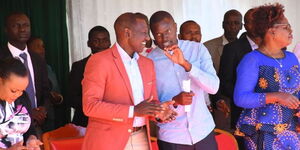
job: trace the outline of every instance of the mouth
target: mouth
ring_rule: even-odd
[[[171,41],[166,41],[168,42],[164,42],[163,45],[165,47],[167,47],[172,46],[173,42]]]
[[[146,41],[145,41],[141,43],[144,47],[146,45]]]

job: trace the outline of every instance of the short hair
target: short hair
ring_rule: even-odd
[[[17,15],[24,15],[28,17],[29,18],[25,13],[24,12],[20,12],[16,11],[17,12],[12,12],[8,15],[5,17],[5,21],[4,24],[5,22],[5,27],[8,27],[8,22],[10,18],[11,17]],[[31,19],[29,19],[29,20],[30,20]]]
[[[149,21],[147,16],[146,15],[139,12],[135,13],[135,15],[139,18],[143,18],[147,23],[148,25],[149,23]]]
[[[242,14],[238,11],[234,9],[230,9],[232,10],[227,11],[224,15],[223,21],[225,21],[231,16],[237,16],[241,17],[242,20]]]
[[[141,13],[135,13],[128,12],[124,13],[118,17],[114,23],[114,27],[116,34],[117,37],[119,33],[121,28],[126,28],[133,29],[133,26],[137,24],[137,19],[140,19],[145,20],[146,24],[148,24],[148,23],[145,19],[145,15]]]
[[[95,32],[98,32],[107,33],[109,37],[109,32],[108,31],[105,27],[101,26],[96,26],[91,29],[90,30],[88,34],[88,39],[90,40]]]
[[[259,37],[264,38],[265,34],[266,34],[267,30],[284,18],[284,6],[278,3],[274,3],[276,4],[268,4],[260,6],[256,8],[255,12],[253,12],[253,18],[255,23],[253,25],[254,30],[252,32],[255,34],[253,35],[258,35]]]
[[[12,73],[13,74],[14,74],[21,77],[26,77],[28,74],[27,70],[23,63],[17,58],[13,58],[10,57],[3,59],[0,60],[0,78],[4,79],[8,79]]]
[[[172,20],[174,23],[174,20],[170,13],[169,13],[165,11],[158,11],[156,12],[151,16],[150,21],[150,25],[151,31],[153,30],[153,26],[157,23],[165,19],[166,18]]]
[[[180,27],[180,33],[184,32],[183,31],[183,28],[186,24],[193,23],[199,26],[201,26],[199,24],[192,20],[187,20],[189,21],[186,21],[183,23],[182,24]]]

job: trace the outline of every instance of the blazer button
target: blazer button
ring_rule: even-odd
[[[132,131],[132,129],[128,129],[128,132],[131,133]]]
[[[261,114],[264,116],[267,114],[264,112]]]

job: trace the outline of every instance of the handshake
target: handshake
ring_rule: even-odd
[[[174,104],[176,102],[174,101],[169,101],[161,103],[158,102],[153,100],[153,96],[152,96],[148,99],[143,101],[134,107],[134,116],[142,117],[149,116],[154,117],[160,122],[165,123],[170,122],[176,119],[177,113],[172,109],[169,106]]]

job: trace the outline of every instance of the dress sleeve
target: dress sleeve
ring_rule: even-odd
[[[234,91],[234,101],[237,106],[245,108],[255,108],[264,106],[266,103],[266,98],[265,93],[256,93],[255,90],[254,90],[258,81],[259,71],[259,66],[258,61],[261,59],[255,55],[252,54],[254,53],[250,53],[244,57],[238,66],[237,71],[237,79]]]

